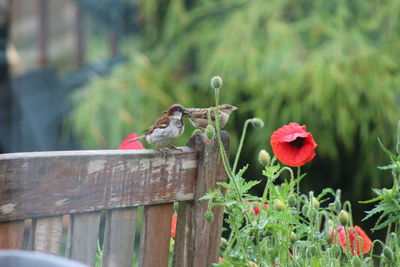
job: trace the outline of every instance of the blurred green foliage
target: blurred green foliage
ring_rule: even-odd
[[[168,106],[176,102],[188,107],[207,107],[213,104],[213,93],[208,82],[213,75],[220,75],[224,80],[224,86],[221,92],[221,102],[232,104],[239,107],[227,127],[231,134],[235,151],[239,132],[243,123],[248,117],[258,117],[264,120],[265,128],[251,131],[244,153],[243,163],[251,161],[254,169],[257,165],[256,158],[260,149],[270,150],[269,139],[272,132],[279,127],[290,122],[306,124],[318,144],[316,159],[312,163],[313,169],[304,181],[318,181],[322,187],[334,187],[345,181],[352,188],[354,197],[363,190],[370,192],[370,185],[379,186],[384,179],[376,170],[376,166],[381,164],[383,156],[377,141],[377,136],[389,143],[400,114],[399,92],[400,80],[400,1],[330,0],[269,1],[253,0],[146,1],[139,1],[139,18],[142,28],[135,45],[131,47],[129,62],[117,67],[109,77],[93,77],[88,87],[73,96],[74,110],[72,117],[73,126],[86,148],[115,148],[132,131],[140,133],[154,122]],[[187,132],[176,144],[183,145],[190,134],[191,128],[187,122]]]

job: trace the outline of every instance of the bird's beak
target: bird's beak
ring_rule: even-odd
[[[189,115],[188,111],[185,109],[183,109],[183,115]]]
[[[234,106],[232,106],[232,111],[238,110],[238,107]]]

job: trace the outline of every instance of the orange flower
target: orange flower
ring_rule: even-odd
[[[348,234],[349,235],[350,249],[347,246],[345,228],[342,226],[338,226],[337,229],[338,234],[340,242],[336,242],[342,247],[346,250],[350,250],[351,248],[352,255],[358,255],[365,254],[369,252],[371,248],[372,242],[371,240],[362,229],[358,226],[347,228]],[[336,233],[332,232],[331,237],[331,244],[335,244],[335,234]]]

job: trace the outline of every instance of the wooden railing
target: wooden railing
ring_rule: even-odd
[[[198,134],[189,139],[188,147],[182,147],[182,151],[171,151],[164,156],[156,150],[106,150],[17,153],[0,155],[0,248],[28,249],[55,254],[64,254],[61,249],[63,226],[63,215],[69,215],[67,241],[65,253],[68,257],[93,266],[96,260],[96,254],[100,231],[101,212],[106,211],[103,247],[103,266],[131,266],[134,250],[137,207],[144,206],[143,220],[140,240],[139,259],[139,266],[149,266],[160,267],[168,265],[170,242],[171,221],[174,201],[179,203],[178,216],[173,259],[173,266],[210,266],[218,260],[223,214],[223,208],[213,208],[214,220],[210,225],[203,217],[208,205],[207,201],[199,201],[198,198],[204,195],[208,190],[217,187],[216,183],[226,179],[216,141],[205,141],[204,135]],[[223,143],[228,148],[229,139],[227,133],[223,132]],[[24,231],[27,218],[30,222],[29,231]],[[24,239],[28,240],[25,246]]]

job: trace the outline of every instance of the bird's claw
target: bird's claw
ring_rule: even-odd
[[[182,149],[177,147],[173,145],[168,145],[169,148],[175,150],[182,151]]]

